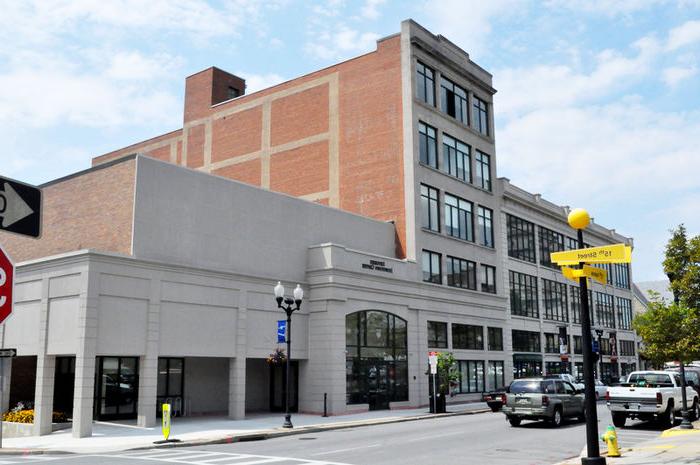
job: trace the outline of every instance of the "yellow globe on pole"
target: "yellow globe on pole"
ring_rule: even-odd
[[[586,228],[590,223],[590,217],[588,213],[585,209],[580,208],[576,208],[569,213],[568,218],[568,222],[570,226],[574,229],[581,230]]]

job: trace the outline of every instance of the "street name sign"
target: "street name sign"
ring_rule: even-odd
[[[607,284],[607,271],[603,269],[587,265],[584,265],[583,269],[575,269],[565,266],[561,266],[562,273],[566,278],[576,282],[581,277],[588,277],[602,284]]]
[[[0,177],[0,230],[11,232],[36,238],[40,236],[41,224],[41,190],[36,187],[7,178]]]
[[[9,316],[12,311],[14,274],[14,264],[0,245],[0,324]]]
[[[631,247],[624,244],[614,244],[605,246],[595,247],[558,252],[554,252],[550,254],[551,261],[560,265],[567,265],[578,264],[582,262],[587,263],[631,263]]]

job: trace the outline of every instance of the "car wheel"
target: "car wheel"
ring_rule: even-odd
[[[625,425],[627,417],[627,415],[623,413],[613,412],[612,413],[612,418],[614,426],[618,428],[623,428]]]
[[[517,417],[508,417],[508,420],[509,422],[512,427],[516,427],[520,426],[521,423],[521,419]]]
[[[666,410],[661,416],[659,422],[660,426],[664,429],[668,429],[673,427],[675,423],[675,417],[673,407],[673,403],[669,402]]]
[[[596,391],[595,393],[595,397],[596,401],[599,401],[600,395],[599,396],[599,392]]]
[[[693,421],[700,419],[700,406],[698,403],[698,398],[694,399],[692,407],[690,413],[690,420]]]
[[[586,422],[586,418],[585,405],[580,415],[577,417],[580,422]]]
[[[553,415],[550,421],[551,422],[551,426],[556,427],[560,427],[562,423],[563,419],[562,412],[560,408],[555,408]]]

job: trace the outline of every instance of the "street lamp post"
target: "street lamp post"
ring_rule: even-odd
[[[587,279],[584,275],[579,278],[580,291],[583,359],[584,363],[585,405],[587,448],[587,457],[581,457],[581,465],[606,465],[606,457],[600,457],[598,438],[598,426],[597,409],[595,397],[595,389],[593,371],[592,340],[589,312],[588,292]],[[579,249],[584,249],[583,230],[590,224],[590,217],[586,210],[580,209],[574,209],[568,216],[568,224],[577,231]],[[583,268],[583,262],[579,266]]]
[[[293,312],[299,310],[303,297],[303,291],[298,283],[293,292],[294,298],[284,296],[285,289],[279,281],[274,288],[274,292],[278,307],[284,310],[287,316],[285,340],[287,347],[286,370],[285,417],[283,428],[293,428],[290,411],[290,378],[291,342],[290,338],[291,332],[291,316]]]

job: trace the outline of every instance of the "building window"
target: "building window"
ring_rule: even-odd
[[[511,314],[535,318],[539,318],[537,284],[537,277],[509,270],[510,302]]]
[[[504,370],[504,361],[488,361],[488,377],[490,384],[490,388],[494,390],[505,387]]]
[[[582,354],[582,337],[580,336],[575,336],[577,335],[573,336],[574,345],[573,350],[574,350],[574,354]]]
[[[447,282],[448,286],[458,287],[468,289],[476,290],[476,263],[471,261],[461,259],[449,256],[446,256],[446,266]]]
[[[635,356],[635,342],[633,341],[621,340],[619,341],[620,349],[620,355],[623,356]]]
[[[477,150],[475,155],[477,184],[480,187],[489,191],[491,191],[491,184],[490,161],[490,156],[478,150]]]
[[[452,349],[477,350],[484,350],[483,335],[483,327],[481,326],[465,325],[452,323]]]
[[[427,321],[428,337],[428,347],[433,348],[448,348],[447,339],[447,323],[443,322]]]
[[[540,332],[536,332],[516,330],[512,330],[513,347],[513,351],[518,352],[541,352]]]
[[[614,275],[613,282],[615,286],[626,289],[630,289],[629,272],[629,264],[625,263],[620,264],[614,264],[613,269]]]
[[[470,241],[474,241],[473,228],[472,203],[463,199],[447,194],[445,194],[445,226],[447,234],[451,236]]]
[[[560,354],[561,350],[559,342],[559,335],[554,333],[545,333],[545,353],[553,353]],[[569,341],[567,341],[567,348],[570,347]]]
[[[617,311],[618,317],[619,329],[628,330],[632,329],[631,325],[632,321],[632,304],[630,299],[623,298],[617,296],[616,301],[618,312]]]
[[[419,148],[420,162],[434,168],[438,168],[437,157],[437,146],[436,129],[421,122],[419,122]]]
[[[580,288],[575,286],[570,286],[570,297],[572,317],[572,321],[577,324],[581,324],[581,315],[580,292]],[[594,325],[594,318],[593,305],[592,292],[591,290],[588,291],[589,319],[590,325]]]
[[[475,96],[471,99],[473,100],[474,115],[475,119],[474,123],[475,129],[484,135],[489,135],[488,118],[488,107],[486,101],[483,100]]]
[[[493,227],[492,218],[493,214],[491,209],[479,205],[478,210],[478,224],[481,237],[481,244],[490,247],[494,247]]]
[[[598,324],[604,327],[611,328],[615,328],[613,296],[602,292],[596,292],[596,311]]]
[[[542,278],[543,285],[544,303],[545,310],[544,313],[544,318],[550,320],[568,322],[567,301],[567,284],[561,283]]]
[[[441,255],[437,253],[425,250],[424,249],[422,255],[423,267],[423,281],[439,284],[442,284],[441,269]]]
[[[578,249],[578,240],[567,236],[565,239],[565,244],[566,250],[573,250]]]
[[[451,175],[467,182],[471,182],[471,173],[470,150],[469,146],[443,133],[443,169]]]
[[[241,95],[240,90],[234,87],[230,86],[228,88],[228,99],[231,99],[239,97]]]
[[[441,83],[441,110],[466,125],[469,124],[467,105],[467,94],[465,90],[442,76]]]
[[[538,228],[540,252],[540,264],[552,268],[559,269],[559,266],[552,262],[551,259],[550,254],[554,252],[564,251],[564,235],[540,226]]]
[[[534,224],[530,222],[509,214],[506,215],[507,223],[508,256],[515,258],[533,263],[537,262],[536,261]]]
[[[420,62],[417,62],[416,69],[416,81],[418,98],[422,101],[432,106],[435,104],[434,77],[434,70],[426,66]]]
[[[372,402],[378,385],[384,386],[383,394],[389,402],[408,400],[407,322],[399,317],[392,314],[376,310],[367,310],[346,315],[346,403],[351,404],[366,404]]]
[[[421,184],[421,203],[422,227],[434,231],[439,232],[440,228],[439,221],[439,191],[431,187]]]
[[[603,355],[611,355],[611,346],[610,339],[601,337],[599,341],[600,343],[600,353]]]
[[[160,405],[167,402],[167,398],[176,403],[178,398],[183,402],[184,376],[184,358],[158,358],[157,400],[157,404]]]
[[[495,278],[496,274],[496,268],[492,266],[483,264],[481,266],[481,291],[494,294],[497,292],[496,287],[496,282]]]
[[[493,351],[503,351],[503,339],[502,328],[488,327],[488,350]]]
[[[484,361],[476,360],[461,360],[457,362],[460,375],[460,380],[459,385],[455,391],[462,393],[480,393],[485,391],[484,385],[485,381],[484,365]]]

